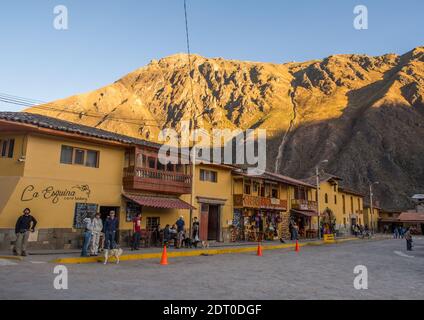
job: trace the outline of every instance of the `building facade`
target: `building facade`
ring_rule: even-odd
[[[30,243],[32,248],[80,248],[82,241],[83,218],[99,212],[104,220],[112,210],[117,214],[119,221],[118,239],[122,245],[129,245],[132,235],[132,219],[138,213],[142,214],[142,229],[147,240],[152,230],[174,224],[181,215],[186,223],[186,231],[190,230],[191,218],[197,217],[200,222],[200,239],[211,241],[250,241],[284,239],[289,238],[291,226],[295,223],[299,226],[299,235],[303,238],[315,238],[318,234],[318,215],[317,194],[314,183],[267,172],[260,175],[249,175],[242,169],[233,165],[215,164],[197,160],[195,165],[184,162],[162,164],[157,157],[161,145],[142,140],[35,114],[0,112],[0,240],[1,249],[10,248],[15,239],[14,224],[25,208],[30,208],[38,223],[36,232],[30,235]],[[335,221],[337,231],[348,230],[353,223],[363,224],[363,197],[358,193],[341,187],[339,178],[330,175],[321,180],[320,193],[321,225]],[[184,157],[178,154],[180,160]]]
[[[351,233],[352,226],[357,224],[363,226],[365,222],[364,217],[364,195],[351,189],[347,188],[342,185],[342,180],[340,177],[326,173],[322,173],[320,176],[320,190],[319,194],[320,214],[320,225],[326,229],[331,229],[341,235]],[[304,180],[310,184],[316,184],[316,177],[314,176]]]

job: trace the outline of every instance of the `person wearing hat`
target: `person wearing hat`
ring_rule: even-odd
[[[37,220],[30,214],[31,210],[27,208],[23,210],[23,215],[19,217],[16,223],[15,229],[15,233],[17,238],[15,244],[14,250],[14,254],[20,256],[26,256],[27,254],[26,250],[29,236],[30,232],[34,232],[37,224]]]

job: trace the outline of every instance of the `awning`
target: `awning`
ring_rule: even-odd
[[[291,209],[291,212],[297,214],[303,215],[309,217],[319,216],[318,215],[318,213],[314,211],[300,210]]]
[[[142,206],[158,208],[173,209],[196,209],[193,207],[184,201],[183,201],[178,198],[171,197],[149,196],[141,195],[123,194],[123,198],[124,197]]]
[[[400,222],[422,223],[424,223],[424,214],[422,211],[421,213],[417,212],[405,212],[400,214],[399,219]]]

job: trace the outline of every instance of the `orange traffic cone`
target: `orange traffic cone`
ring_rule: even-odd
[[[165,244],[163,251],[160,263],[162,265],[168,265],[167,254],[167,248]]]
[[[259,241],[258,243],[257,256],[263,256],[261,243]]]
[[[297,239],[296,241],[295,250],[295,252],[299,252],[300,250],[299,244]]]

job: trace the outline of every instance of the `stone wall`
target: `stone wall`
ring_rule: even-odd
[[[28,250],[32,249],[36,250],[45,249],[43,250],[64,249],[78,249],[82,247],[82,230],[70,229],[39,229],[31,235],[30,240],[28,243]],[[8,250],[12,248],[16,240],[16,237],[14,229],[0,229],[0,250]]]

